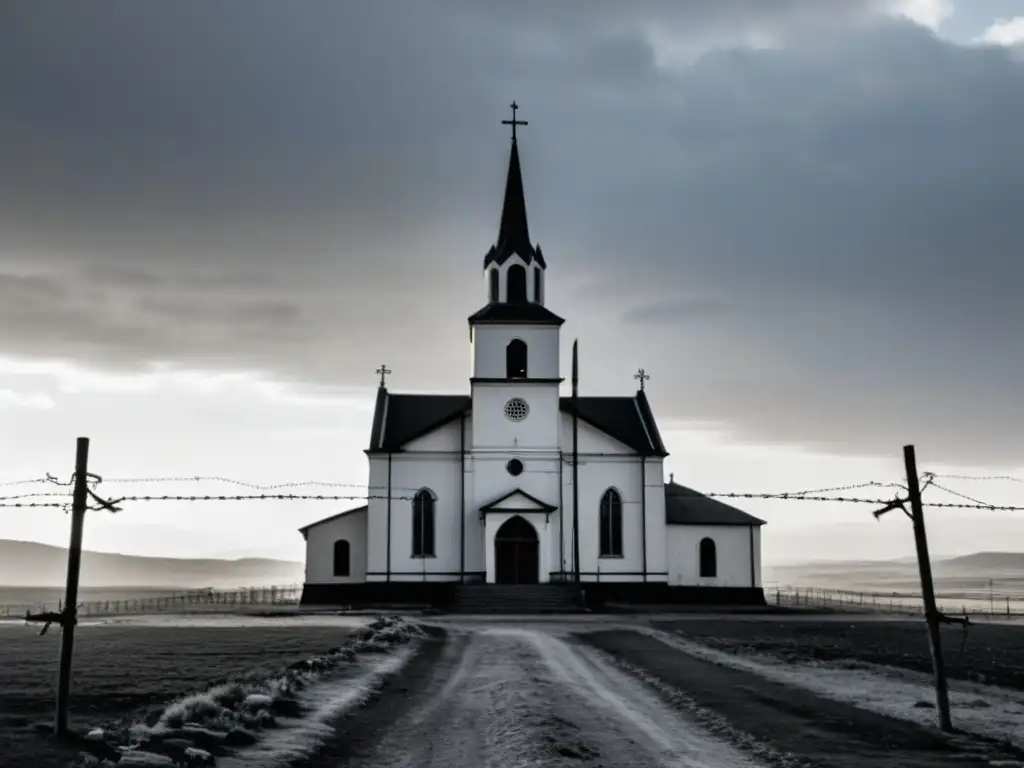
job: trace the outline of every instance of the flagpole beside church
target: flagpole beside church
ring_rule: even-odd
[[[578,508],[579,504],[578,458],[578,340],[574,340],[572,358],[572,442],[573,446],[572,471],[573,497],[573,565],[574,579],[576,583],[580,583],[579,524]]]

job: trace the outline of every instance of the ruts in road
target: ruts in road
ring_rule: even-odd
[[[399,674],[390,679],[371,701],[332,724],[333,733],[316,755],[292,768],[523,768],[530,766],[593,768],[755,768],[926,768],[991,766],[992,760],[1019,757],[991,744],[952,743],[936,731],[817,696],[811,692],[774,683],[752,673],[725,668],[697,658],[648,633],[627,630],[567,632],[539,625],[439,626]],[[1021,765],[1015,759],[1000,765]]]
[[[406,673],[369,708],[370,720],[358,716],[339,724],[337,738],[314,765],[362,768],[514,768],[537,766],[684,768],[752,768],[760,764],[738,749],[704,732],[698,724],[687,722],[649,687],[608,663],[599,652],[572,639],[544,632],[510,628],[484,628],[467,631],[450,630],[445,640],[437,640],[406,668]]]

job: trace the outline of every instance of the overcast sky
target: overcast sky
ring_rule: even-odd
[[[1024,0],[700,0],[482,3],[467,1],[109,3],[88,7],[38,1],[0,6],[0,170],[0,480],[70,472],[76,434],[94,438],[94,471],[108,477],[216,474],[269,483],[314,478],[362,484],[376,366],[388,363],[393,390],[466,392],[469,364],[465,318],[484,302],[481,260],[496,235],[508,148],[508,102],[521,105],[521,147],[531,230],[548,259],[548,306],[566,318],[564,347],[579,337],[583,394],[630,394],[642,365],[678,479],[704,490],[787,490],[899,477],[902,444],[916,443],[922,464],[972,474],[1006,474],[1024,465]],[[293,507],[136,506],[115,520],[90,519],[87,545],[173,554],[302,550],[296,527],[338,509],[327,503]],[[768,519],[765,560],[821,555],[902,556],[909,542],[858,508],[746,505]],[[938,552],[1021,547],[1020,517],[960,513],[935,522]],[[0,510],[0,535],[64,543],[67,530],[59,512]],[[961,483],[958,490],[1024,506],[1024,485]]]

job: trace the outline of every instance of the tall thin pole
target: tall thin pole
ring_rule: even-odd
[[[572,472],[573,494],[573,543],[574,577],[576,584],[580,583],[579,522],[578,508],[579,504],[578,461],[578,340],[574,340],[572,359],[572,429],[573,449]]]
[[[641,540],[642,546],[642,556],[643,582],[646,583],[648,579],[647,533],[646,518],[646,456],[641,456],[640,470],[641,488],[641,520],[642,536]]]
[[[68,716],[75,626],[77,621],[77,607],[82,549],[84,521],[88,496],[88,464],[89,438],[79,437],[77,441],[72,508],[72,515],[64,610],[55,720],[55,731],[58,736],[66,735],[68,728]]]
[[[465,475],[466,453],[465,436],[466,414],[464,411],[460,418],[460,541],[460,583],[465,583],[465,566],[466,510]]]
[[[559,452],[559,520],[559,539],[560,579],[561,583],[566,583],[566,556],[564,544],[564,526],[565,522],[564,507],[564,452],[560,445]]]
[[[392,453],[388,452],[387,480],[386,521],[386,582],[391,583],[392,525]]]
[[[940,730],[947,732],[953,731],[950,713],[948,691],[941,645],[940,618],[936,602],[923,511],[920,486],[917,471],[915,449],[913,445],[906,445],[904,449],[904,454],[913,526],[927,626],[935,680],[936,698]]]

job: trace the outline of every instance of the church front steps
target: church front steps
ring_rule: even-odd
[[[473,614],[552,614],[581,613],[585,611],[580,591],[574,586],[545,584],[537,585],[508,585],[487,584],[483,585],[461,585],[456,588],[452,609],[454,613]]]

